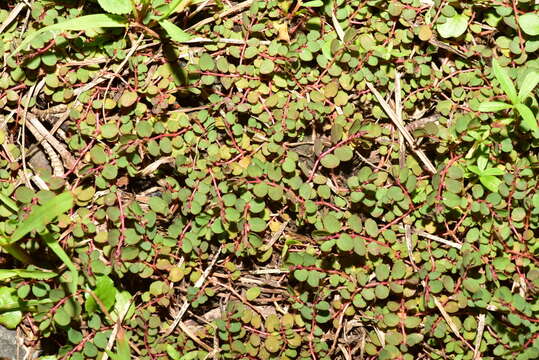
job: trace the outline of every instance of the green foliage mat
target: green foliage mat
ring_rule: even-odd
[[[0,325],[22,329],[28,350],[40,350],[39,359],[321,359],[535,359],[539,357],[538,249],[539,225],[538,157],[539,7],[536,1],[359,0],[293,1],[109,0],[7,1],[0,4],[0,237]]]

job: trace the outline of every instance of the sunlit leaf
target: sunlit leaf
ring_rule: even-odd
[[[21,43],[11,54],[12,57],[22,50],[38,36],[43,33],[48,32],[59,33],[65,31],[78,31],[99,28],[127,27],[127,20],[121,16],[110,14],[96,14],[94,15],[88,15],[68,20],[42,28],[37,31],[32,33],[26,37]]]

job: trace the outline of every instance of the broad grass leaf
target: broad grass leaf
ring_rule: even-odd
[[[92,15],[88,15],[71,19],[45,27],[27,36],[15,50],[10,55],[14,56],[23,49],[42,33],[49,31],[53,32],[76,31],[86,30],[98,28],[103,28],[126,27],[128,23],[124,17],[111,14],[96,14]]]
[[[16,204],[17,203],[10,198],[2,193],[0,193],[0,201],[6,206],[11,209],[14,213],[18,212],[19,208]]]
[[[493,192],[497,192],[499,186],[502,182],[500,179],[494,176],[490,175],[483,175],[479,177],[480,182],[489,190]]]
[[[520,103],[515,105],[515,107],[519,113],[522,119],[521,124],[521,125],[524,129],[529,130],[533,132],[539,131],[539,124],[538,126],[537,120],[535,116],[530,108],[523,104]]]
[[[132,5],[130,0],[97,0],[102,9],[109,13],[120,15],[121,14],[129,14],[132,10]]]
[[[40,233],[40,237],[44,240],[46,244],[66,266],[71,272],[71,277],[70,290],[73,294],[75,292],[78,284],[78,272],[76,268],[64,250],[59,244],[57,240],[47,231],[43,231],[45,232]]]
[[[160,21],[159,22],[160,26],[165,30],[168,35],[173,41],[180,42],[185,42],[190,40],[194,37],[180,28],[178,26],[167,20],[162,20]]]
[[[478,108],[479,111],[484,112],[496,112],[512,108],[512,105],[502,102],[484,102],[486,103],[481,103]]]
[[[29,254],[16,243],[10,243],[8,239],[0,235],[0,247],[5,251],[14,257],[18,260],[25,264],[29,264],[33,263],[33,261]]]
[[[53,278],[59,275],[55,273],[47,271],[37,270],[15,269],[0,269],[0,281],[16,277],[32,279],[41,280],[45,280]]]
[[[499,168],[486,168],[482,173],[482,175],[489,175],[496,176],[496,175],[500,176],[505,174],[505,171]]]
[[[437,26],[438,33],[444,38],[454,37],[458,37],[462,35],[466,31],[468,24],[469,17],[459,14],[452,17],[448,18],[446,22]]]
[[[331,14],[333,25],[338,36],[341,41],[342,42],[344,43],[345,42],[344,37],[345,35],[343,29],[340,24],[335,15],[333,11],[332,10]]]
[[[500,84],[500,86],[504,92],[508,97],[513,104],[518,103],[518,99],[515,87],[505,69],[501,67],[497,59],[495,57],[492,62],[492,70],[495,77]]]
[[[477,175],[481,175],[482,173],[482,172],[477,166],[473,165],[470,165],[466,168],[470,171],[476,174]]]
[[[50,223],[53,219],[71,209],[73,205],[73,197],[69,191],[56,196],[42,205],[35,208],[33,210],[27,218],[23,221],[12,235],[8,243],[14,243],[32,231],[37,230]]]
[[[522,102],[529,96],[537,85],[539,81],[539,73],[534,71],[533,71],[529,73],[528,73],[524,79],[520,87],[520,89],[518,95],[519,101]],[[539,23],[539,18],[538,21]]]
[[[519,24],[523,32],[527,34],[528,35],[534,36],[539,35],[539,15],[535,13],[530,12],[518,17]]]
[[[484,174],[484,170],[487,168],[488,162],[488,158],[481,156],[483,154],[479,154],[479,156],[477,160],[477,165],[482,174]]]

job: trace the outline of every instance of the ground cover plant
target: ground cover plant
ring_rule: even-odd
[[[233,2],[217,0],[10,0],[0,3],[0,291],[0,325],[21,330],[27,351],[42,359],[520,359],[539,358],[538,248],[539,226],[539,136],[537,90],[539,79],[539,4],[530,0],[471,1],[427,0],[282,0]]]

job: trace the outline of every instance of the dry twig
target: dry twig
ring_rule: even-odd
[[[391,107],[384,99],[381,95],[371,83],[367,81],[367,85],[371,91],[375,96],[387,114],[394,123],[408,144],[411,149],[418,157],[423,163],[429,172],[436,174],[437,172],[434,166],[422,150],[416,148],[416,144],[414,139],[410,133],[399,119]]]
[[[173,322],[161,337],[158,341],[158,344],[163,339],[172,333],[178,324],[189,307],[191,303],[186,299],[180,310],[176,316]],[[202,275],[197,281],[194,285],[195,288],[199,288],[203,285],[205,281],[212,269],[219,257],[221,253],[223,246],[220,246],[217,252],[214,256],[211,262]]]
[[[445,320],[449,327],[452,331],[457,337],[460,340],[472,350],[474,350],[470,344],[461,336],[457,327],[449,315],[445,310],[443,306],[438,299],[434,296],[432,296],[433,300],[434,300],[435,304]]]
[[[481,358],[480,349],[481,341],[482,339],[485,326],[485,314],[483,313],[478,315],[478,324],[476,336],[474,344],[474,353],[473,360],[478,360]]]

